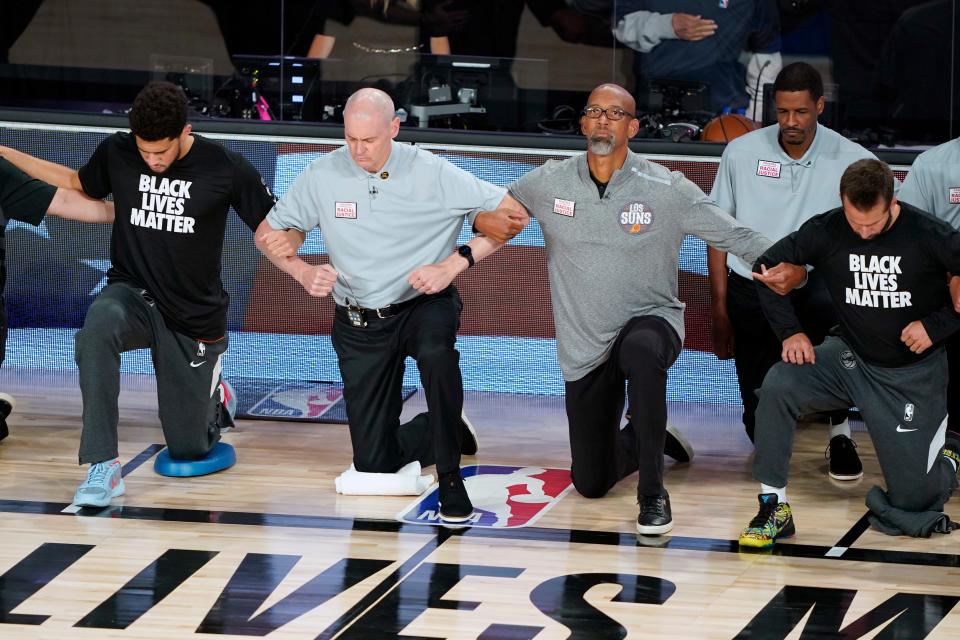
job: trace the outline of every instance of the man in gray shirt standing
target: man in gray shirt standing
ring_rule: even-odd
[[[603,84],[593,91],[581,118],[581,128],[587,139],[587,154],[545,164],[508,186],[509,196],[537,219],[544,235],[556,328],[558,359],[564,377],[574,486],[584,497],[597,498],[606,494],[618,481],[639,467],[637,532],[657,536],[673,529],[669,496],[663,485],[663,451],[667,416],[666,397],[667,371],[682,349],[684,304],[678,300],[678,255],[684,236],[690,233],[723,250],[733,252],[748,261],[756,258],[772,243],[762,235],[741,226],[679,172],[672,172],[629,151],[628,142],[639,130],[633,97],[619,85]],[[626,428],[619,430],[624,404],[624,381],[633,418]],[[482,232],[488,220],[479,216],[475,226]]]
[[[807,63],[798,62],[785,66],[773,83],[778,123],[741,136],[726,146],[710,196],[726,211],[744,225],[779,241],[812,217],[839,206],[839,180],[844,170],[856,160],[874,157],[868,150],[818,123],[818,116],[824,109],[823,83],[819,72]],[[752,264],[718,250],[708,248],[714,352],[719,359],[734,357],[744,410],[742,419],[748,436],[753,442],[757,394],[769,369],[780,360],[782,345],[767,323],[751,276]],[[838,320],[820,275],[813,270],[806,285],[790,294],[804,327],[816,345],[820,343]],[[854,480],[862,476],[862,466],[851,438],[846,409],[830,412],[829,475],[838,480]]]
[[[341,372],[356,471],[390,473],[415,460],[438,466],[441,518],[455,523],[467,520],[474,511],[460,474],[460,455],[477,453],[476,436],[462,418],[463,388],[455,342],[462,304],[452,279],[501,245],[488,238],[478,237],[457,249],[456,244],[465,217],[497,207],[504,198],[504,190],[477,178],[428,151],[394,142],[400,126],[391,99],[382,91],[363,88],[350,97],[344,111],[346,146],[313,161],[264,220],[256,234],[257,245],[273,263],[299,281],[312,297],[332,293],[337,305],[331,337]],[[417,361],[429,411],[400,426],[404,361],[408,355]],[[331,263],[312,266],[295,255],[307,231],[321,228]]]
[[[898,199],[925,211],[946,222],[960,231],[960,137],[932,148],[919,155],[914,161],[898,195]],[[947,391],[948,413],[948,428],[960,440],[960,334],[954,334],[945,343],[948,362],[948,384]],[[954,275],[950,281],[950,290],[956,309],[960,313],[960,276]]]

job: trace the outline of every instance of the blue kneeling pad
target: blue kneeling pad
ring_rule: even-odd
[[[233,446],[224,442],[218,442],[205,457],[194,460],[177,460],[170,457],[169,450],[165,449],[158,454],[155,460],[154,469],[160,475],[172,477],[189,477],[206,475],[221,471],[230,467],[236,463],[236,454]]]

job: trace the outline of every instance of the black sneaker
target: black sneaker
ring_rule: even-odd
[[[672,517],[669,497],[664,495],[654,495],[639,497],[640,511],[637,521],[637,532],[643,535],[661,535],[669,532],[672,528]]]
[[[9,432],[6,420],[12,412],[15,405],[15,399],[9,394],[0,392],[0,442],[9,435]]]
[[[476,429],[469,420],[463,410],[461,413],[461,444],[460,451],[462,455],[467,455],[472,456],[477,454],[479,446],[478,438]]]
[[[439,475],[439,509],[441,520],[459,523],[467,521],[473,515],[473,506],[465,487],[459,469],[457,470]]]
[[[829,476],[834,479],[844,481],[857,480],[863,476],[863,467],[856,450],[856,445],[854,441],[845,435],[837,435],[831,439],[825,454],[829,462]]]
[[[669,423],[666,424],[666,434],[664,446],[664,454],[679,463],[687,463],[691,461],[694,455],[693,447],[683,436],[678,429]]]

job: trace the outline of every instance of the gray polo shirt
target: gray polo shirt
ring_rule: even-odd
[[[772,244],[767,238],[741,226],[705,196],[699,188],[683,176],[629,152],[624,165],[612,175],[602,200],[591,178],[585,154],[561,161],[549,162],[508,186],[509,193],[537,218],[545,240],[557,339],[558,359],[565,381],[577,381],[605,361],[620,330],[633,316],[652,315],[664,318],[683,339],[683,304],[678,297],[678,254],[685,234],[691,234],[724,251],[737,253],[752,263]]]
[[[711,194],[714,201],[743,224],[776,241],[798,229],[802,223],[814,216],[840,206],[839,183],[844,170],[855,160],[876,157],[859,144],[852,142],[830,129],[818,124],[813,143],[801,159],[793,161],[779,144],[779,125],[772,125],[746,134],[730,142],[723,153]],[[728,266],[740,276],[751,278],[752,264],[730,255],[727,261]]]
[[[410,299],[419,294],[407,282],[408,275],[417,267],[438,262],[448,257],[455,248],[465,217],[496,208],[506,191],[477,178],[433,153],[408,145],[393,142],[389,157],[381,171],[372,174],[358,167],[346,146],[314,160],[297,178],[266,218],[272,228],[294,228],[306,232],[318,226],[324,237],[331,263],[341,275],[333,288],[333,298],[343,306],[347,298],[369,308],[378,308]]]
[[[945,221],[955,228],[960,230],[960,137],[929,149],[916,158],[898,194],[898,198]]]

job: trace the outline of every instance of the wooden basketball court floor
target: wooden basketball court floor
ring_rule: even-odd
[[[757,487],[749,475],[752,447],[741,429],[738,407],[671,404],[669,419],[689,437],[697,452],[691,465],[665,464],[676,527],[669,536],[645,539],[635,534],[635,477],[624,480],[604,499],[588,500],[571,491],[530,527],[514,529],[450,528],[399,523],[395,518],[413,499],[337,496],[333,480],[351,461],[346,425],[244,421],[224,439],[237,447],[239,463],[227,472],[195,479],[168,479],[154,474],[151,461],[161,441],[152,377],[124,376],[120,436],[127,494],[108,509],[73,511],[68,504],[83,473],[76,463],[81,407],[75,374],[3,369],[0,388],[18,397],[9,437],[0,446],[0,638],[344,638],[558,639],[563,638],[960,638],[960,532],[924,540],[884,536],[866,527],[864,495],[880,479],[875,454],[861,424],[854,427],[866,477],[854,483],[833,482],[825,475],[826,428],[813,425],[799,429],[789,491],[799,534],[770,553],[740,553],[735,538],[755,512]],[[570,466],[562,399],[468,392],[465,407],[480,432],[480,453],[463,464]],[[405,417],[423,409],[419,392],[405,403]],[[960,519],[960,500],[946,509]]]

